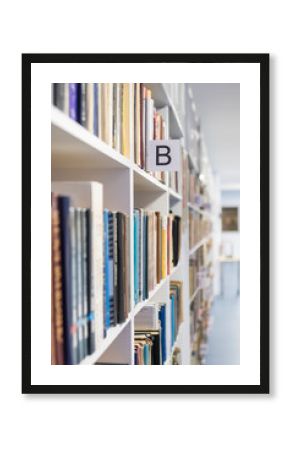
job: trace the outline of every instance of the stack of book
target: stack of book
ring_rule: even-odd
[[[167,355],[166,340],[166,304],[151,305],[147,305],[142,308],[135,318],[134,327],[135,327],[134,344],[134,357],[136,365],[161,365],[165,363]]]
[[[181,233],[180,217],[172,214],[162,216],[159,212],[146,211],[143,209],[134,209],[134,298],[135,304],[148,298],[150,293],[160,281],[166,277],[179,262]]]
[[[172,348],[175,343],[180,325],[183,321],[183,304],[182,281],[170,281],[170,299],[171,321],[171,344]]]
[[[133,96],[133,85],[128,83],[55,83],[53,86],[53,104],[74,120],[78,122],[96,136],[125,156],[130,158],[130,153],[132,142],[130,129],[131,119],[133,112],[132,102]]]
[[[198,191],[199,184],[198,181],[198,177],[194,174],[191,171],[188,175],[188,200],[191,204],[195,204],[195,203],[196,197],[195,199],[196,194]]]
[[[129,228],[127,215],[120,213],[103,212],[103,188],[101,184],[96,182],[53,182],[52,187],[52,289],[52,364],[78,364],[88,355],[97,350],[109,327],[124,321],[128,315],[130,302],[129,287]]]

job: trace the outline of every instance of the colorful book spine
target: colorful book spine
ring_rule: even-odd
[[[79,85],[76,83],[69,83],[69,117],[76,121],[79,121],[79,97],[78,99],[79,93]]]

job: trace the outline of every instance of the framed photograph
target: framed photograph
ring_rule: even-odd
[[[162,394],[227,393],[269,393],[269,54],[22,54],[22,61],[22,325],[22,393],[85,393],[98,394],[155,393]]]

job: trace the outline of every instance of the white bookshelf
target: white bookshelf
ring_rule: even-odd
[[[134,305],[133,228],[133,209],[138,207],[167,214],[171,210],[182,217],[182,189],[177,193],[137,166],[133,160],[134,152],[132,147],[130,160],[103,142],[79,124],[54,107],[52,107],[51,118],[51,146],[52,180],[98,181],[104,184],[104,207],[113,210],[117,210],[129,214],[131,227],[130,232],[130,263],[131,309],[128,319],[123,323],[109,329],[107,334],[94,354],[86,357],[80,364],[93,364],[97,362],[112,363],[134,364],[134,318],[145,305],[155,303],[167,303],[167,349],[170,349],[169,300],[170,280],[179,280],[183,282],[183,314],[184,320],[178,331],[177,339],[172,351],[178,346],[181,351],[182,364],[190,364],[189,314],[190,302],[189,294],[188,273],[189,259],[211,236],[204,238],[191,249],[188,248],[188,223],[182,229],[182,238],[180,258],[177,267],[150,292],[147,300]],[[170,138],[181,139],[183,135],[181,121],[171,100],[163,84],[147,84],[152,90],[152,96],[157,107],[169,106],[170,116]],[[201,214],[209,214],[192,205],[187,206],[196,210]],[[170,356],[165,363],[170,365]]]

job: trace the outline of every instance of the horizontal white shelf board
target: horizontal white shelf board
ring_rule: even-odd
[[[168,188],[168,191],[171,198],[176,200],[177,201],[183,200],[182,199],[182,195],[176,192],[171,188]]]
[[[103,354],[115,340],[120,334],[124,329],[126,327],[127,327],[131,320],[131,315],[129,315],[129,316],[125,322],[121,324],[117,324],[116,326],[112,327],[107,330],[107,337],[102,340],[98,349],[92,354],[83,359],[80,364],[85,365],[93,365]]]
[[[166,185],[161,182],[149,173],[139,167],[135,164],[133,165],[134,175],[134,187],[136,191],[157,191],[166,192],[168,188],[167,187]]]
[[[188,208],[189,208],[199,213],[200,214],[204,215],[208,217],[213,217],[213,214],[212,213],[202,209],[195,205],[189,202],[188,203]]]
[[[52,107],[51,128],[52,167],[63,168],[99,168],[103,169],[112,168],[128,168],[131,164],[130,160],[112,148],[75,121],[70,118],[56,107]]]
[[[189,255],[191,256],[193,254],[203,245],[212,237],[212,233],[210,234],[201,240],[194,246],[189,250]]]

